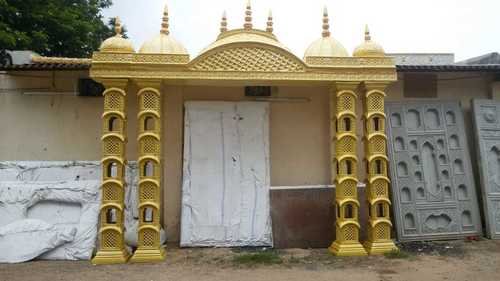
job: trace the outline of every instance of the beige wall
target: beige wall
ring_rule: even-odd
[[[67,72],[56,75],[55,87],[51,74],[44,78],[11,77],[7,80],[2,74],[0,98],[0,160],[97,160],[101,158],[100,149],[102,98],[90,97],[81,97],[65,94],[54,95],[22,94],[19,88],[46,88],[50,91],[67,91],[74,90],[76,78],[87,74],[78,72]],[[277,97],[300,97],[310,100],[301,102],[271,102],[270,121],[271,184],[275,186],[314,185],[328,184],[330,176],[329,160],[330,156],[329,137],[329,98],[328,88],[316,86],[303,87],[279,87]],[[167,230],[168,240],[175,241],[179,240],[182,167],[183,127],[183,102],[190,100],[215,100],[236,101],[245,100],[243,87],[186,86],[165,86],[161,89],[164,96],[163,104],[164,174],[164,220]],[[491,89],[488,78],[458,79],[460,74],[441,74],[438,86],[439,98],[460,99],[466,113],[466,131],[471,132],[469,107],[471,97],[487,98]],[[131,86],[128,90],[128,134],[127,159],[136,160],[136,125],[137,103],[136,96],[137,88]],[[397,100],[403,98],[402,81],[398,81],[387,89],[388,99]],[[364,165],[360,160],[360,173],[364,174]],[[358,145],[361,160],[362,147],[361,141]],[[357,107],[361,111],[361,102]],[[363,129],[360,123],[357,129]]]

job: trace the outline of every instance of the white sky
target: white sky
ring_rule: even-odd
[[[491,52],[500,52],[500,0],[494,0],[370,0],[252,0],[253,20],[254,28],[265,29],[269,8],[273,11],[275,33],[280,41],[300,57],[311,42],[321,36],[322,26],[322,12],[324,5],[328,7],[332,36],[338,40],[351,52],[363,39],[364,24],[369,25],[373,39],[382,45],[386,52],[413,52],[417,53],[434,52],[455,53],[457,61]],[[145,41],[159,32],[164,4],[168,4],[171,34],[187,48],[192,58],[213,41],[219,33],[220,21],[223,10],[227,11],[229,29],[239,28],[243,26],[245,6],[246,0],[114,0],[114,6],[104,11],[105,17],[120,16],[136,49]]]

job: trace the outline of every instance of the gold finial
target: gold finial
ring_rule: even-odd
[[[222,33],[227,31],[227,20],[226,11],[224,11],[222,17],[220,31]]]
[[[160,33],[162,34],[169,35],[169,22],[168,9],[167,5],[165,5],[164,10],[161,27]]]
[[[370,41],[371,39],[370,33],[367,23],[365,26],[365,41]]]
[[[266,31],[270,33],[274,32],[273,31],[273,19],[272,12],[270,9],[269,11],[267,25]]]
[[[121,32],[122,34],[122,27],[121,22],[119,17],[117,17],[119,16],[115,17],[115,24],[114,28],[116,35],[114,35],[120,37],[122,36]]]
[[[327,8],[325,5],[323,12],[323,29],[322,36],[324,37],[328,37],[330,36],[329,25],[329,20]]]
[[[252,29],[253,25],[252,24],[252,13],[250,0],[247,0],[245,15],[245,19],[244,28],[247,29]]]

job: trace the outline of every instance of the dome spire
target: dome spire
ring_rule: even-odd
[[[274,29],[273,28],[273,19],[272,12],[270,9],[268,15],[267,26],[266,31],[270,33],[272,33]]]
[[[122,37],[122,26],[120,18],[118,16],[116,17],[115,18],[114,28],[115,32],[115,36],[120,37]]]
[[[383,57],[385,56],[385,52],[381,45],[371,40],[371,37],[368,25],[365,25],[364,40],[364,42],[362,43],[354,49],[353,56],[356,57]]]
[[[122,32],[123,30],[121,21],[119,17],[114,17],[114,27],[115,35],[108,38],[102,42],[99,48],[101,52],[124,53],[134,53],[135,51],[133,45],[131,41],[123,37]]]
[[[227,18],[226,11],[224,11],[222,17],[221,21],[220,32],[222,33],[227,31]]]
[[[367,23],[365,26],[365,41],[371,41],[371,38],[369,28]]]
[[[168,9],[167,5],[165,5],[164,10],[161,27],[160,33],[162,34],[169,35],[169,22]]]
[[[329,28],[330,28],[327,8],[325,5],[323,12],[323,29],[322,36],[325,37],[329,37],[330,35],[330,33]]]
[[[247,29],[251,29],[253,28],[252,21],[252,13],[250,0],[247,0],[245,15],[245,19],[244,28]]]

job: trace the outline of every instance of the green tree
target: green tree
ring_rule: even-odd
[[[112,5],[112,0],[0,0],[0,49],[32,50],[44,56],[89,57],[93,51],[97,50],[101,42],[114,34],[113,25],[114,19],[105,23],[101,11]]]

